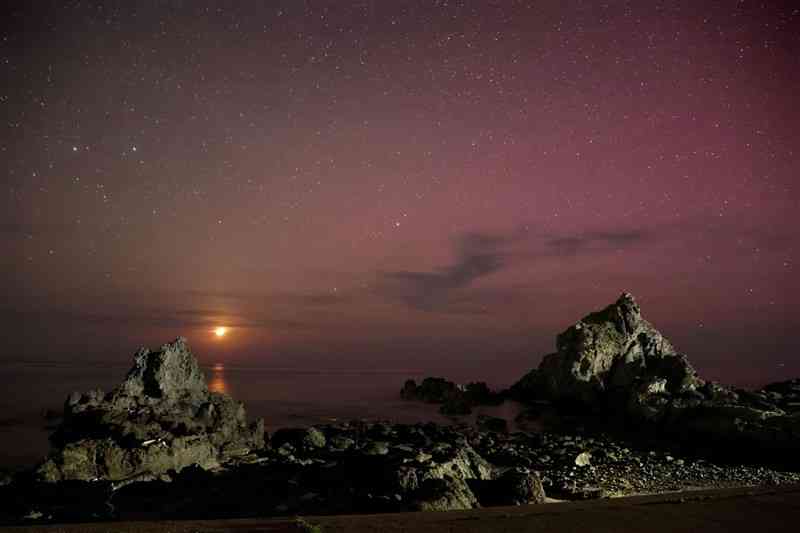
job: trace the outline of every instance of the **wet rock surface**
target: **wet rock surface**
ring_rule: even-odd
[[[137,352],[133,366],[120,386],[105,395],[101,390],[71,394],[65,403],[63,420],[51,438],[53,450],[44,463],[37,468],[36,477],[46,482],[107,480],[117,482],[141,476],[158,475],[193,465],[210,468],[263,447],[263,422],[259,421],[248,425],[244,406],[225,395],[209,392],[203,375],[185,340],[181,338],[154,351],[142,349]]]

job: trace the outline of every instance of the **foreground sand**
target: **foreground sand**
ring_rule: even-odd
[[[692,531],[697,532],[739,532],[758,533],[796,531],[800,520],[800,485],[771,488],[745,488],[696,491],[585,502],[495,508],[467,511],[314,517],[305,517],[306,522],[319,526],[319,533],[344,532],[463,532],[590,532],[594,533],[642,531],[650,533]],[[9,532],[19,531],[49,533],[215,533],[229,531],[239,533],[309,531],[298,525],[294,519],[247,519],[237,520],[161,522],[131,522],[7,528]]]

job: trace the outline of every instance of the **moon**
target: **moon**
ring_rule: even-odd
[[[216,336],[221,338],[225,336],[227,332],[227,328],[223,326],[220,326],[215,328],[214,332]]]

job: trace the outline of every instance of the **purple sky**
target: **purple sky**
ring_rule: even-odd
[[[126,360],[139,345],[159,345],[182,333],[203,360],[305,368],[420,369],[465,379],[511,382],[553,349],[555,335],[586,313],[612,302],[624,289],[636,294],[645,314],[707,377],[747,384],[799,375],[800,284],[798,280],[800,109],[800,12],[788,2],[370,1],[266,2],[15,2],[4,10],[0,55],[0,154],[5,179],[0,217],[0,285],[3,295],[4,359]],[[218,324],[232,328],[221,341],[210,332]]]

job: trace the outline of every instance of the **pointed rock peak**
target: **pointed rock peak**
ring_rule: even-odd
[[[634,307],[638,309],[638,305],[635,298],[631,293],[627,292],[623,292],[620,296],[616,302],[616,305],[621,306],[629,306]]]
[[[608,391],[631,391],[641,382],[664,379],[669,392],[689,390],[701,383],[694,370],[686,359],[678,354],[669,341],[647,321],[641,315],[640,309],[631,293],[623,293],[616,301],[603,309],[589,314],[559,335],[556,340],[557,353],[546,356],[542,361],[534,377],[544,390],[546,396],[552,399],[565,399],[586,405],[593,405]]]
[[[610,323],[614,325],[616,330],[623,335],[631,335],[639,329],[643,322],[640,308],[635,299],[630,293],[624,292],[616,301],[599,311],[591,313],[583,318],[578,324],[578,329],[580,329],[580,324],[590,325],[594,325]]]
[[[624,291],[617,300],[614,305],[622,310],[623,314],[640,316],[641,313],[640,308],[633,295]]]
[[[187,395],[204,394],[208,392],[203,374],[199,367],[198,362],[192,354],[185,338],[179,337],[173,342],[162,345],[158,351],[151,351],[146,348],[142,348],[136,353],[134,365],[129,372],[118,390],[122,394],[132,396],[146,396],[154,398],[173,399]]]
[[[625,331],[631,333],[637,329],[642,319],[640,308],[632,294],[624,292],[619,298],[615,304],[618,310],[618,314],[622,322],[625,326]]]

